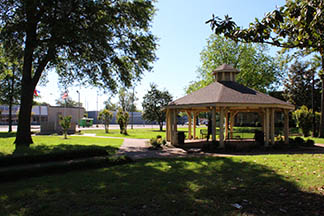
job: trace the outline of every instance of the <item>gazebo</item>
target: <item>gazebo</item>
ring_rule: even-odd
[[[284,130],[285,144],[289,142],[288,136],[289,134],[289,117],[288,112],[295,107],[289,103],[270,96],[266,94],[251,89],[236,82],[235,78],[239,71],[230,65],[223,64],[214,71],[215,82],[205,87],[172,102],[165,108],[166,112],[166,135],[167,141],[174,145],[178,145],[177,132],[177,117],[179,112],[185,112],[188,116],[188,139],[196,139],[196,116],[201,112],[211,112],[212,116],[212,141],[216,141],[216,112],[218,112],[220,117],[220,123],[219,138],[220,148],[224,148],[224,120],[225,122],[225,134],[228,134],[228,128],[232,135],[235,116],[240,112],[254,112],[259,114],[260,116],[264,138],[265,146],[269,146],[269,143],[274,144],[275,140],[275,112],[284,112]],[[192,126],[192,119],[193,121],[193,129]]]

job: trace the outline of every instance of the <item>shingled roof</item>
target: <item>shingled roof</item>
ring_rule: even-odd
[[[240,71],[232,66],[227,64],[222,64],[222,65],[218,67],[214,70],[213,74],[220,72],[234,72],[239,73]]]
[[[291,104],[268,95],[254,90],[244,86],[236,82],[230,81],[222,81],[218,82],[215,82],[211,84],[188,95],[178,99],[172,102],[168,105],[169,107],[178,106],[200,105],[204,105],[227,104],[242,104],[251,105],[249,104],[258,105],[278,105],[285,108],[292,109],[295,107]]]

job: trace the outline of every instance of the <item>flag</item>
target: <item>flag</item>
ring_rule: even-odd
[[[66,99],[68,97],[68,93],[66,92],[65,92],[62,97],[62,99]]]
[[[40,96],[38,94],[41,92],[35,89],[34,92],[34,96]]]

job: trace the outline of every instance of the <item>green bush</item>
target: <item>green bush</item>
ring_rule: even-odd
[[[303,138],[299,137],[296,137],[294,140],[296,146],[304,146],[305,142]]]
[[[313,147],[315,144],[314,140],[310,139],[308,139],[305,144],[307,147]]]
[[[304,136],[307,137],[310,135],[310,132],[312,128],[312,119],[313,117],[312,110],[307,108],[307,106],[303,105],[301,108],[293,112],[293,117],[296,122],[297,127],[301,129],[303,133]]]
[[[149,142],[154,149],[157,149],[162,148],[163,145],[167,145],[165,144],[167,143],[165,139],[161,139],[163,138],[160,136],[155,137],[157,138],[151,138]]]

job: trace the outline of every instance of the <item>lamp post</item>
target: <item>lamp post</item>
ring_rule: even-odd
[[[78,94],[78,128],[80,128],[80,92],[78,90],[76,91]]]

